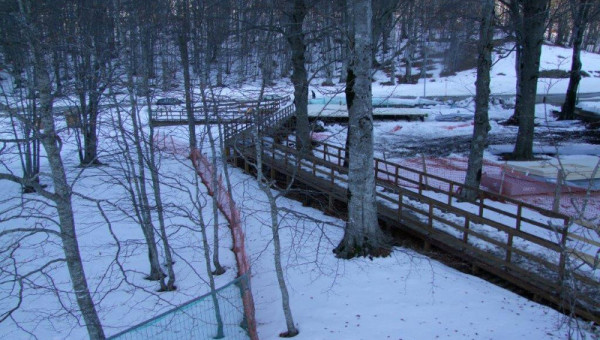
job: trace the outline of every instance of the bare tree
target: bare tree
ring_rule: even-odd
[[[224,337],[223,327],[223,323],[220,310],[220,305],[216,293],[216,287],[213,274],[211,267],[210,247],[206,230],[206,225],[203,218],[202,210],[202,206],[200,202],[200,192],[199,187],[200,185],[199,176],[195,175],[194,178],[194,187],[195,189],[193,199],[196,211],[196,215],[198,219],[198,224],[200,227],[202,238],[203,251],[207,274],[209,279],[209,284],[214,307],[215,309],[215,314],[217,322],[217,333],[214,338],[219,339]]]
[[[465,181],[466,187],[478,188],[481,183],[483,154],[487,140],[487,136],[490,129],[488,114],[490,90],[490,72],[492,65],[493,33],[494,7],[494,0],[486,0],[483,4],[480,27],[480,33],[478,45],[478,59],[476,88],[474,126],[473,136],[471,140],[471,144]],[[476,191],[469,188],[465,188],[462,194],[464,199],[473,200],[476,198]]]
[[[78,241],[75,229],[75,222],[72,204],[72,188],[67,180],[66,173],[61,154],[59,139],[56,131],[53,112],[53,104],[54,98],[50,73],[51,68],[48,64],[44,46],[44,20],[39,15],[40,8],[34,3],[23,0],[19,0],[12,4],[15,11],[11,13],[15,19],[13,23],[21,39],[27,46],[27,62],[32,69],[36,81],[34,87],[39,96],[39,115],[43,130],[36,130],[36,136],[40,141],[46,153],[54,188],[53,192],[47,191],[39,184],[22,177],[7,173],[0,174],[0,179],[33,186],[36,192],[54,204],[58,217],[59,234],[69,275],[71,280],[73,291],[89,335],[93,339],[105,339],[104,333],[88,285],[80,253]],[[34,229],[23,228],[21,232],[35,232]]]
[[[306,50],[305,35],[303,27],[307,13],[309,9],[306,3],[307,0],[288,0],[285,2],[286,8],[284,12],[289,22],[285,35],[291,49],[292,71],[291,81],[294,87],[294,102],[296,110],[296,137],[298,142],[297,147],[304,152],[310,149],[310,128],[308,116],[308,86],[309,88],[308,74],[305,65],[305,56]]]
[[[217,118],[218,125],[220,125],[218,102],[212,91],[212,87],[209,85],[211,98],[209,103],[205,81],[201,81],[201,85],[202,109],[204,113],[204,117],[207,123],[206,128],[211,152],[211,163],[213,170],[211,174],[211,185],[213,189],[212,200],[213,224],[213,264],[215,268],[213,274],[218,275],[224,274],[226,272],[225,268],[221,265],[219,258],[219,220],[218,205],[220,192],[217,190],[219,181],[217,175],[217,144],[213,133],[211,124],[208,123],[212,119]]]
[[[10,120],[10,126],[11,132],[15,139],[14,141],[18,151],[19,159],[24,178],[35,183],[39,184],[40,162],[40,141],[35,132],[39,127],[40,123],[35,95],[36,91],[34,84],[33,70],[28,68],[27,84],[31,84],[27,89],[17,88],[11,91],[3,85],[0,85],[0,89],[3,95],[3,101],[8,113]],[[35,192],[35,188],[31,185],[23,185],[22,189],[23,193],[31,193]],[[12,70],[20,74],[10,73],[13,78],[21,77],[20,71]]]
[[[157,149],[155,143],[155,134],[153,125],[149,124],[149,130],[147,136],[141,130],[142,140],[144,140],[145,152],[144,162],[148,168],[151,178],[151,183],[154,199],[154,207],[156,211],[158,220],[160,235],[163,245],[163,249],[165,257],[165,265],[167,269],[168,280],[163,290],[166,291],[176,290],[175,279],[174,263],[171,252],[164,211],[165,211],[162,195],[159,167],[159,159],[157,159]],[[148,89],[148,77],[144,78],[144,86],[147,90],[145,95],[148,118],[150,122],[152,115],[152,101],[150,93]]]
[[[190,70],[190,66],[188,46],[190,31],[190,23],[188,15],[189,5],[188,0],[178,0],[178,13],[181,17],[178,18],[179,28],[177,32],[177,43],[179,48],[182,68],[183,68],[184,84],[185,104],[188,123],[189,137],[189,143],[190,151],[193,151],[197,146],[197,141],[195,127],[195,121],[194,117]]]
[[[600,7],[591,0],[569,0],[569,5],[571,9],[573,20],[573,35],[572,60],[569,83],[566,94],[565,102],[562,107],[559,119],[564,120],[570,120],[574,119],[574,115],[578,89],[581,78],[581,70],[582,66],[581,57],[581,53],[583,41],[583,37],[591,18],[600,14]]]
[[[146,277],[146,279],[160,282],[161,290],[166,290],[166,286],[164,282],[164,275],[161,269],[152,214],[151,205],[149,199],[150,194],[148,188],[146,170],[142,145],[143,141],[140,137],[140,127],[138,121],[139,116],[137,104],[136,100],[130,99],[130,105],[131,115],[118,105],[115,105],[116,116],[114,120],[113,125],[118,133],[116,145],[120,148],[119,156],[123,157],[122,161],[117,164],[123,179],[115,179],[117,184],[123,186],[126,191],[133,210],[136,221],[140,226],[142,230],[148,250],[148,256],[150,267],[150,272]],[[134,94],[130,92],[130,98]],[[131,87],[129,91],[134,91]]]
[[[351,23],[351,30],[348,35],[352,58],[349,64],[346,91],[346,98],[349,115],[348,140],[349,165],[348,182],[348,219],[343,239],[335,250],[338,257],[343,258],[351,258],[357,256],[385,256],[389,254],[384,235],[378,224],[374,167],[372,102],[371,83],[372,45],[371,18],[372,14],[371,5],[371,0],[351,0],[348,5]]]
[[[75,42],[70,50],[72,62],[74,69],[74,90],[78,100],[78,109],[80,117],[80,126],[83,139],[83,145],[79,145],[79,152],[81,166],[90,166],[102,164],[98,158],[98,120],[100,112],[100,103],[113,77],[110,71],[115,68],[110,67],[112,61],[113,51],[111,41],[114,40],[112,23],[111,2],[101,2],[90,0],[84,0],[66,8],[74,16],[74,20],[66,21],[69,32]]]
[[[255,155],[256,159],[255,168],[257,172],[257,180],[259,188],[266,196],[269,202],[270,224],[272,233],[274,250],[274,261],[276,274],[282,298],[282,306],[286,322],[287,331],[280,334],[281,337],[293,337],[300,333],[295,325],[290,304],[288,291],[284,276],[283,268],[281,262],[281,242],[279,234],[280,223],[279,216],[279,210],[277,204],[277,200],[278,196],[274,195],[271,187],[272,185],[263,174],[262,169],[263,164],[262,159],[263,154],[262,145],[262,137],[259,132],[259,128],[258,124],[253,124],[253,137],[256,142],[255,151]],[[255,122],[259,122],[258,109],[256,109],[254,117]]]
[[[219,339],[224,337],[224,326],[219,299],[217,293],[216,285],[211,262],[211,248],[208,240],[207,226],[204,216],[204,211],[207,200],[206,195],[202,187],[203,184],[200,176],[197,172],[199,168],[193,168],[188,165],[187,159],[185,164],[180,165],[188,171],[193,172],[193,175],[189,178],[183,177],[171,178],[175,181],[175,185],[189,198],[187,200],[192,206],[178,205],[173,207],[173,213],[188,221],[191,226],[186,227],[200,234],[202,245],[202,252],[212,301],[214,308],[216,324],[216,330],[215,339]],[[192,152],[192,159],[194,159],[194,154],[198,154],[198,149]]]
[[[515,109],[515,114],[519,119],[519,127],[514,149],[511,157],[516,160],[526,160],[533,159],[533,143],[534,131],[535,103],[537,91],[537,82],[539,73],[541,50],[544,36],[546,19],[548,14],[548,10],[549,0],[529,0],[523,2],[523,15],[522,24],[520,28],[522,36],[522,55],[519,62],[519,78],[520,90],[517,94],[517,103]]]

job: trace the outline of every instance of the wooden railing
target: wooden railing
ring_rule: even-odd
[[[581,233],[581,229],[572,223],[568,216],[476,188],[466,188],[463,184],[377,158],[374,162],[380,218],[410,231],[423,239],[499,276],[516,285],[563,307],[571,308],[570,292],[564,289],[577,288],[575,308],[577,313],[596,322],[600,321],[600,276],[591,263],[584,261],[584,256],[594,256],[598,250],[599,242]],[[347,176],[349,171],[344,166],[345,149],[324,143],[313,149],[312,154],[299,157],[296,148],[288,142],[276,143],[271,139],[262,139],[263,164],[318,191],[328,194],[331,199],[346,201]],[[236,152],[229,152],[235,157],[244,157],[245,161],[252,160],[254,149],[251,144],[247,149],[237,147]],[[460,192],[467,189],[476,190],[478,198],[476,202],[461,201]]]
[[[260,135],[263,135],[266,130],[279,128],[281,123],[285,122],[295,115],[295,106],[291,104],[272,113],[264,114],[259,113],[252,116],[248,119],[242,118],[231,121],[230,123],[224,126],[224,140],[226,145],[234,143],[237,141],[249,139],[253,141],[253,136],[251,136],[252,124],[257,124]]]
[[[259,114],[264,115],[270,114],[277,111],[286,103],[290,101],[290,96],[285,96],[274,98],[267,98],[260,101],[255,100],[247,101],[210,101],[202,105],[198,105],[193,108],[195,122],[205,122],[208,118],[209,122],[229,122],[238,119],[242,120],[246,119],[254,113],[257,109]],[[188,122],[187,111],[180,106],[168,105],[158,105],[153,109],[151,118],[153,122],[182,122]]]

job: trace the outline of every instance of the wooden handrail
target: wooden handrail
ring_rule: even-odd
[[[202,105],[193,107],[194,119],[201,120],[205,118],[205,107],[208,111],[209,116],[216,112],[224,120],[230,120],[240,116],[241,114],[245,114],[247,109],[257,109],[268,113],[278,111],[282,104],[290,101],[290,96],[283,96],[283,97],[264,99],[261,101],[256,100],[242,101],[226,101],[208,102],[206,106]],[[170,106],[159,106],[153,111],[151,119],[154,121],[169,121],[180,122],[187,121],[187,111],[181,108],[175,110]]]
[[[474,187],[466,186],[462,183],[450,180],[442,177],[427,173],[382,159],[374,158],[374,163],[387,165],[395,169],[401,170],[418,175],[421,174],[428,179],[439,181],[457,188],[456,190],[475,190],[480,198],[482,196],[498,201],[510,202],[516,205],[536,211],[545,216],[558,219],[569,219],[569,216],[546,209],[502,195],[480,189]],[[344,148],[323,142],[319,143],[330,149],[337,149],[344,150]],[[443,191],[439,189],[431,188],[435,191],[439,191],[449,194],[451,194],[454,198],[455,192]],[[377,171],[390,175],[395,174],[384,169],[378,169]],[[404,178],[400,177],[399,179],[405,180],[410,178]]]
[[[452,205],[426,196],[419,195],[415,192],[381,179],[377,179],[378,186],[393,187],[399,192],[399,197],[410,197],[421,202],[429,207],[425,213],[429,221],[440,219],[432,214],[435,209],[465,217],[466,230],[472,222],[491,226],[507,235],[508,239],[501,248],[506,249],[505,263],[511,264],[513,252],[532,259],[547,267],[550,262],[515,247],[512,242],[513,238],[517,237],[522,240],[543,248],[560,257],[564,252],[564,244],[543,238],[525,231],[521,230],[521,223],[525,220],[521,217],[523,206],[519,206],[517,216],[521,216],[518,226],[510,227],[484,216],[470,213]],[[306,167],[313,176],[321,172],[330,182],[337,181],[339,185],[346,182],[345,177],[336,176],[334,173],[347,174],[347,169],[340,166],[336,162],[332,162],[322,155],[307,155],[299,160],[299,167]],[[279,151],[285,154],[286,165],[298,162],[297,152],[294,148],[269,141],[263,140],[262,143],[270,144],[268,150]],[[560,271],[564,270],[564,262],[552,265]],[[391,199],[378,192],[378,197],[388,200]],[[397,202],[399,210],[402,210],[402,202],[399,198]],[[567,231],[567,224],[560,229],[561,234]],[[464,242],[469,238],[464,230],[463,238]],[[276,157],[271,154],[270,159],[275,163]],[[500,240],[495,242],[503,244]],[[326,152],[331,154],[330,149]],[[266,146],[262,150],[267,150]],[[511,266],[515,266],[514,262]]]
[[[517,280],[523,280],[536,284],[540,291],[547,291],[550,298],[562,290],[561,281],[565,274],[568,253],[577,251],[569,248],[568,240],[572,236],[569,232],[570,218],[563,214],[559,214],[497,194],[477,189],[479,201],[470,212],[455,204],[455,199],[461,198],[455,191],[466,188],[463,184],[376,158],[374,162],[376,185],[383,190],[377,190],[378,203],[384,211],[391,206],[395,211],[392,217],[396,222],[418,231],[426,240],[436,239],[475,256],[478,261],[484,261]],[[346,153],[343,148],[326,143],[321,143],[322,148],[314,148],[312,153],[300,156],[297,149],[290,145],[288,140],[282,143],[262,138],[260,142],[266,155],[263,159],[264,165],[288,175],[299,176],[307,185],[322,185],[314,188],[335,193],[336,199],[346,199],[340,191],[347,187],[348,170],[343,164]],[[233,139],[249,129],[252,124],[258,124],[261,131],[294,114],[292,106],[281,109],[259,121],[230,125],[229,138]],[[600,286],[599,278],[577,271],[570,273],[571,278],[593,290]],[[524,215],[525,210],[561,221],[561,225],[553,227]],[[491,198],[514,204],[514,213],[485,202]],[[585,306],[592,306],[598,312],[598,301],[592,296],[582,296],[580,302]],[[491,214],[500,214],[515,221],[514,225],[502,223]],[[581,237],[576,237],[579,244],[594,246],[594,241]],[[482,242],[490,246],[491,252],[479,247],[476,242]],[[481,228],[476,225],[485,225],[497,230],[497,234]],[[419,186],[416,191],[403,186],[403,182]],[[548,231],[553,231],[556,237],[544,237]],[[444,194],[441,198],[429,193]],[[448,213],[457,217],[447,217]]]

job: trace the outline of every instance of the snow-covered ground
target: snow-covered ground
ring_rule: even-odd
[[[282,212],[282,232],[286,278],[290,288],[292,309],[300,331],[299,339],[375,339],[484,338],[495,339],[518,338],[538,339],[565,338],[568,329],[561,314],[480,279],[454,270],[409,249],[397,248],[388,259],[357,259],[346,261],[335,259],[331,251],[341,238],[343,222],[324,215],[297,202],[283,198],[279,202]],[[87,271],[103,324],[108,334],[113,334],[207,291],[197,232],[183,230],[173,231],[173,242],[179,259],[176,263],[178,291],[169,293],[154,294],[155,285],[141,279],[146,267],[145,251],[137,245],[143,239],[139,228],[130,222],[119,220],[122,216],[114,214],[114,229],[128,251],[128,256],[121,259],[128,270],[128,282],[122,282],[123,274],[114,268],[115,244],[98,211],[88,202],[75,199],[78,229]],[[285,329],[273,265],[272,248],[267,201],[259,192],[254,179],[233,168],[234,194],[243,212],[248,251],[252,259],[252,286],[256,304],[260,339],[274,339]],[[64,315],[51,291],[28,291],[22,308],[15,316],[20,325],[40,338],[85,338],[85,330],[71,317]],[[75,188],[79,192],[99,198],[122,197],[120,191],[106,178],[114,169],[87,169]],[[184,155],[171,155],[162,159],[161,170],[167,175],[186,178],[193,174]],[[232,279],[235,264],[228,248],[227,232],[222,230],[221,254],[230,271],[218,280],[219,286]],[[1,337],[15,339],[31,337],[16,327],[16,323],[8,320],[0,325]],[[162,136],[174,136],[174,144],[185,145],[185,130],[180,128],[160,128]],[[169,201],[184,205],[187,201],[182,191],[164,186],[164,192]],[[71,139],[66,138],[69,148],[64,151],[69,169],[76,170],[76,159]],[[65,270],[57,267],[48,273],[68,290]],[[56,246],[38,244],[35,249],[58,255],[60,251]],[[4,186],[3,194],[14,196],[19,191],[17,186]],[[67,300],[70,294],[63,293],[62,298]],[[205,210],[207,222],[211,213]],[[178,224],[174,216],[171,225]]]
[[[292,313],[300,330],[299,339],[566,339],[570,328],[565,316],[550,308],[528,300],[479,278],[457,271],[407,248],[395,248],[390,257],[371,261],[367,259],[337,260],[331,252],[343,235],[343,222],[287,198],[278,201],[281,210],[284,272],[290,291]],[[208,288],[199,232],[193,222],[183,217],[180,208],[191,208],[189,190],[193,190],[193,170],[186,154],[187,135],[185,127],[160,127],[157,132],[164,138],[160,169],[165,179],[163,194],[170,207],[168,221],[172,244],[176,252],[177,292],[156,293],[157,285],[142,278],[148,267],[141,229],[123,212],[104,205],[111,224],[106,223],[93,201],[74,197],[77,229],[87,276],[107,335],[111,335],[207,292]],[[267,200],[257,187],[255,180],[238,169],[230,169],[235,199],[242,212],[248,252],[251,258],[252,282],[260,339],[276,339],[285,326],[273,263],[273,249]],[[80,319],[67,311],[76,307],[65,267],[59,263],[32,277],[19,311],[0,324],[0,339],[82,339],[87,337]],[[64,131],[62,153],[75,191],[85,196],[110,201],[126,209],[129,205],[122,186],[116,184],[120,178],[119,141],[109,118],[115,112],[105,112],[101,126],[101,158],[108,166],[83,170],[79,168],[74,135]],[[431,105],[427,122],[382,122],[375,124],[378,143],[391,145],[396,138],[423,139],[440,137],[467,136],[473,131],[470,122],[435,122],[436,115],[473,113],[472,103]],[[2,230],[48,222],[40,216],[42,212],[52,213],[52,208],[37,201],[23,202],[19,186],[2,181],[0,193],[2,214],[34,213],[1,222]],[[41,236],[23,241],[14,254],[20,261],[19,270],[24,272],[38,264],[61,256],[60,244]],[[455,76],[427,83],[427,95],[473,94],[474,71],[464,71]],[[492,91],[497,94],[514,93],[514,67],[509,57],[495,64]],[[228,232],[225,225],[221,225],[220,254],[228,273],[216,279],[218,287],[232,280],[236,271]],[[423,84],[389,87],[374,83],[373,91],[376,96],[403,95],[423,96]],[[545,46],[543,67],[568,69],[569,50]],[[15,286],[0,281],[2,312],[16,303],[15,297],[6,298]],[[540,79],[540,92],[560,93],[566,86],[566,79],[551,84]],[[584,68],[591,73],[600,62],[600,56],[584,53]],[[493,120],[507,119],[512,112],[498,104],[489,113]],[[209,225],[213,218],[205,189],[200,186],[205,219]],[[599,88],[598,78],[583,78],[582,91],[592,92]],[[328,126],[328,138],[343,140],[343,125]],[[580,321],[582,333],[574,335],[592,339],[600,336]],[[537,105],[537,122],[548,122],[548,107]],[[2,154],[3,166],[18,169],[18,160]],[[502,126],[493,121],[491,130],[500,133],[514,133],[514,128]],[[251,95],[246,89],[228,90],[227,95]],[[203,129],[199,128],[205,152],[210,152]],[[10,258],[3,254],[2,266],[10,269]],[[582,130],[581,125],[567,125],[565,129]],[[121,242],[121,250],[117,246],[110,229]],[[289,93],[288,87],[270,90]],[[119,268],[116,257],[126,270],[125,275]],[[48,177],[42,177],[43,184],[51,184]],[[48,166],[43,162],[42,170],[48,173]],[[384,82],[384,74],[377,74],[378,79]],[[56,296],[53,285],[61,290]]]
[[[392,86],[385,86],[380,84],[389,81],[389,77],[379,70],[374,76],[373,97],[406,96],[418,97],[433,96],[473,96],[475,92],[475,83],[476,69],[459,72],[455,75],[441,78],[435,77],[427,79],[426,84],[422,78],[417,84],[400,84]],[[506,45],[503,53],[496,52],[493,57],[494,63],[491,73],[491,94],[496,95],[512,95],[516,93],[515,86],[516,82],[515,59],[515,53],[508,53],[510,46]],[[585,93],[598,92],[600,88],[600,55],[583,51],[581,57],[583,65],[582,69],[591,76],[582,78],[579,93]],[[544,45],[542,51],[540,70],[557,70],[569,71],[571,66],[571,50],[560,47]],[[539,78],[538,83],[538,94],[565,94],[569,79]],[[323,87],[314,85],[316,97],[323,96],[328,97],[337,94],[343,97],[343,90],[341,86],[335,87]],[[319,79],[314,81],[315,84],[321,84]],[[435,74],[439,74],[439,69]]]
[[[600,115],[600,104],[599,102],[595,102],[585,101],[587,102],[582,102],[577,105],[579,107],[585,110],[596,113],[598,115]]]

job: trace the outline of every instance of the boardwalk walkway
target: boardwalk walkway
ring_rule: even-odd
[[[537,299],[542,299],[564,310],[570,310],[589,320],[600,323],[600,275],[597,261],[600,244],[597,236],[584,227],[572,223],[569,217],[506,197],[479,190],[477,202],[462,202],[459,196],[463,184],[375,158],[374,164],[377,181],[378,212],[381,226],[385,229],[402,231],[423,240],[426,248],[435,247],[449,253],[478,268],[493,274],[529,292]],[[346,150],[323,142],[315,146],[310,155],[299,156],[292,140],[277,141],[281,138],[268,137],[293,118],[293,106],[282,108],[271,115],[227,125],[225,129],[225,151],[232,163],[250,172],[256,168],[256,140],[252,128],[254,123],[258,124],[262,154],[262,170],[272,178],[285,184],[291,183],[305,193],[307,198],[321,201],[327,210],[345,209],[347,197],[347,168],[343,166]]]
[[[600,235],[595,231],[574,223],[569,216],[547,210],[503,196],[477,189],[478,199],[474,202],[462,202],[459,195],[464,188],[463,184],[380,159],[374,159],[380,225],[385,229],[409,234],[422,240],[426,248],[434,247],[453,255],[475,268],[486,271],[528,292],[536,299],[544,300],[565,311],[569,311],[600,324],[600,272],[598,260],[600,245]],[[347,183],[348,169],[343,166],[346,155],[343,148],[324,143],[317,144],[309,155],[300,156],[292,140],[281,140],[282,131],[294,120],[295,112],[293,105],[284,106],[289,98],[279,98],[264,103],[252,102],[213,108],[210,112],[222,112],[225,117],[233,111],[238,112],[237,116],[226,120],[221,117],[215,121],[224,124],[225,153],[233,164],[252,173],[256,167],[256,147],[260,141],[262,153],[262,171],[273,179],[284,184],[293,184],[308,199],[322,202],[324,209],[334,212],[344,211],[347,203]],[[159,113],[152,117],[155,124],[187,124],[187,116],[182,113],[175,115]],[[239,115],[244,107],[259,107],[250,115]],[[201,111],[197,116],[197,123],[207,116]]]
[[[290,101],[289,95],[282,97],[271,97],[258,101],[253,100],[249,101],[221,101],[215,102],[209,101],[193,108],[194,124],[222,124],[246,122],[250,122],[253,110],[257,110],[263,115],[271,114],[279,110],[283,105]],[[186,108],[180,105],[157,105],[151,116],[151,124],[155,126],[162,126],[187,124],[188,118]]]

